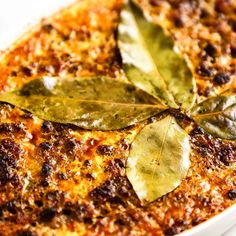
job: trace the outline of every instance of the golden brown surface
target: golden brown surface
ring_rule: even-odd
[[[191,133],[192,151],[191,160],[192,164],[187,177],[176,190],[147,206],[142,208],[125,175],[125,163],[130,145],[140,126],[120,131],[110,132],[87,131],[71,126],[56,124],[42,120],[9,105],[2,104],[0,110],[0,235],[154,235],[172,235],[192,227],[219,213],[236,202],[236,142],[221,141],[205,134],[186,117],[176,117],[186,126],[193,125],[194,129]],[[111,0],[83,0],[57,14],[51,19],[44,21],[41,26],[6,52],[0,60],[1,90],[8,91],[34,78],[45,75],[71,77],[89,75],[109,75],[114,78],[124,78],[115,41],[115,31],[117,26],[121,1]],[[169,21],[163,21],[166,28],[170,29],[182,51],[189,56],[195,71],[199,71],[198,66],[207,61],[215,71],[209,76],[203,76],[196,72],[199,86],[198,90],[200,95],[206,95],[206,87],[215,90],[223,90],[230,85],[235,87],[235,61],[233,50],[236,24],[234,1],[215,1],[220,9],[214,9],[214,1],[205,4],[201,1],[173,1],[153,0],[148,2],[143,0],[141,5],[157,17],[159,11],[167,13]],[[210,42],[216,49],[216,54],[207,57],[204,47]],[[226,84],[218,84],[223,80],[214,78],[220,73],[227,73],[230,79]],[[227,20],[227,27],[217,28],[211,24],[225,24]],[[227,54],[229,58],[226,66],[221,58]],[[223,32],[225,28],[229,28],[227,33]],[[209,45],[208,53],[213,50]],[[209,16],[202,8],[210,12]],[[183,38],[185,45],[180,45]]]
[[[142,7],[152,20],[161,25],[171,34],[182,53],[186,55],[190,63],[196,79],[198,87],[198,94],[203,97],[218,94],[230,88],[236,88],[236,1],[232,0],[197,0],[193,1],[187,0],[136,0]]]

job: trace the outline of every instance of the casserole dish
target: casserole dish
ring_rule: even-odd
[[[209,234],[220,235],[225,230],[226,230],[233,225],[235,217],[235,206],[231,206],[231,207],[227,209],[226,208],[232,204],[231,200],[227,199],[226,204],[221,208],[217,206],[216,209],[217,207],[216,213],[217,216],[214,217],[208,220],[204,223],[200,224],[197,226],[195,226],[191,229],[187,230],[181,234],[179,234],[184,236],[190,235],[211,235]],[[48,230],[50,233],[50,229],[53,233],[57,234],[61,233],[58,231],[57,233],[57,226],[53,225],[53,227],[47,225],[48,223],[47,221],[46,224],[43,229],[39,228],[38,227],[39,232],[46,232],[45,234],[47,235]],[[178,229],[174,229],[177,231],[166,230],[166,235],[171,235],[177,233],[178,233],[183,230],[185,230],[185,226],[185,225],[180,222],[179,223],[180,225],[177,224],[176,227]],[[221,197],[226,194],[227,194],[227,192],[234,188],[233,182],[232,184],[231,182],[228,187],[223,188],[224,193]],[[51,13],[52,12],[48,11],[50,5],[54,5],[52,7],[52,11],[55,11],[55,5],[53,4],[48,4],[47,2],[47,9],[48,13],[45,14],[47,14]],[[43,124],[41,124],[42,121],[35,119],[35,123],[33,124],[39,125],[36,127],[40,127],[38,126]],[[206,215],[206,218],[211,217],[216,214],[212,213],[211,215],[210,210],[209,209],[207,217]],[[38,203],[37,201],[39,199],[35,199],[38,205],[37,211],[39,211],[38,208],[40,208],[40,199]],[[157,231],[158,233],[160,229],[157,227],[156,231],[152,231],[152,233],[154,236]],[[55,126],[55,132],[63,132],[61,131],[57,131],[60,130],[60,126],[59,128]],[[36,145],[38,147],[42,142],[42,140],[38,140],[39,143],[33,144]],[[204,185],[204,184],[206,185],[203,189],[204,189],[207,191],[207,184],[206,182],[201,183]],[[28,226],[24,226],[24,230],[28,230]],[[18,111],[14,111],[13,112],[15,114],[18,116]],[[62,231],[61,235],[65,235],[65,233],[66,232]],[[30,231],[33,227],[35,226],[30,226]],[[118,164],[122,166],[122,163],[118,163]],[[217,199],[216,197],[216,202],[215,204],[217,205]],[[222,211],[224,209],[223,213],[218,213]],[[85,215],[86,220],[84,221],[86,221],[88,217],[86,216]],[[205,199],[204,201],[201,202],[207,201],[206,197]],[[204,218],[199,221],[204,221]],[[60,52],[60,48],[56,48],[59,50]],[[112,71],[109,71],[109,73],[112,73]],[[73,72],[71,76],[74,76]],[[71,131],[70,129],[70,132],[74,132],[75,131]],[[106,227],[104,226],[98,226],[101,227]],[[190,225],[191,228],[193,226],[191,225]],[[48,139],[46,138],[44,137],[44,139]],[[22,115],[20,112],[19,114]],[[28,132],[31,134],[33,133]],[[116,162],[115,165],[117,165],[117,164]],[[206,196],[207,196],[207,193],[206,192]],[[47,203],[43,203],[46,204],[47,206]],[[105,10],[104,10],[105,12],[107,11]],[[41,168],[40,166],[39,170]],[[66,190],[69,191],[69,189]],[[195,223],[198,224],[198,222]],[[186,228],[190,227],[189,226],[187,227]],[[6,230],[8,230],[7,227]],[[12,235],[14,235],[13,232]],[[64,0],[63,3],[64,5]],[[70,51],[69,54],[71,53]],[[13,80],[14,82],[14,77]],[[47,149],[46,152],[47,154]],[[107,159],[106,155],[105,156]],[[67,210],[69,211],[68,208]],[[103,210],[105,211],[104,208]],[[13,226],[8,226],[11,227]],[[11,109],[10,107],[9,109]],[[9,112],[8,110],[7,112]],[[90,181],[92,180],[88,180]],[[228,181],[230,182],[230,180]],[[87,182],[89,183],[91,182]],[[43,201],[45,201],[44,199]],[[48,202],[50,202],[49,200]],[[224,210],[225,208],[226,210]],[[104,214],[106,214],[105,212]],[[22,232],[24,232],[23,230]],[[33,230],[32,232],[34,232]],[[11,234],[10,232],[9,234]],[[27,75],[27,72],[26,73]],[[55,136],[55,133],[54,134]],[[73,144],[72,145],[73,147]],[[95,145],[96,147],[96,144]],[[231,174],[232,176],[232,173]],[[126,185],[126,182],[125,183]],[[27,183],[26,184],[27,186]],[[205,188],[206,186],[206,189]],[[221,200],[220,201],[221,203]],[[141,213],[140,214],[141,216]],[[14,226],[13,227],[14,229]],[[127,235],[127,232],[126,233]]]

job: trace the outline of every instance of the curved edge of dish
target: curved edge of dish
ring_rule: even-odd
[[[236,204],[233,205],[221,213],[206,221],[198,225],[191,229],[187,230],[182,233],[178,234],[178,236],[195,236],[210,235],[219,236],[224,233],[233,226],[236,222]]]

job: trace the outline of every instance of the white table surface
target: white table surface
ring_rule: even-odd
[[[54,12],[61,7],[69,4],[75,0],[52,0],[54,1],[48,0],[0,0],[0,49],[3,49],[12,42],[14,42],[14,40],[19,34],[23,32],[25,28],[33,23],[31,22],[37,22],[40,18],[48,16],[50,13]],[[236,236],[236,225],[232,228],[222,236]],[[209,236],[218,236],[216,235],[206,235]]]

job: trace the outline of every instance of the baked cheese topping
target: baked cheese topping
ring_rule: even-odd
[[[0,235],[150,235],[174,235],[192,227],[218,214],[236,202],[236,142],[216,139],[205,133],[186,116],[175,117],[187,127],[192,127],[191,138],[192,149],[191,166],[186,177],[177,189],[146,206],[141,206],[125,174],[125,165],[130,146],[142,124],[124,130],[108,132],[83,130],[70,125],[63,125],[41,120],[34,116],[2,102],[0,111]],[[122,1],[112,0],[82,0],[56,14],[52,18],[44,20],[36,28],[21,39],[1,56],[0,65],[0,88],[2,92],[9,91],[22,85],[30,80],[44,76],[61,76],[70,78],[78,76],[107,75],[114,79],[125,79],[116,42],[116,33]],[[198,92],[200,99],[236,86],[235,78],[236,20],[235,15],[236,7],[234,1],[189,1],[140,0],[140,6],[172,35],[179,49],[188,59],[198,83]]]

